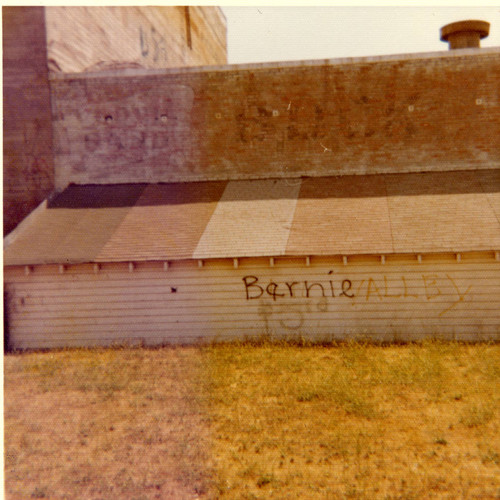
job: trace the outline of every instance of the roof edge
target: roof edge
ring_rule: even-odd
[[[18,236],[30,226],[35,223],[39,216],[47,207],[47,206],[50,197],[45,199],[16,226],[11,232],[4,237],[3,241],[3,245],[4,251],[16,240]]]
[[[344,65],[366,63],[377,63],[389,61],[400,61],[424,59],[432,59],[466,57],[475,57],[496,54],[500,55],[500,47],[474,48],[416,53],[411,53],[343,58],[279,61],[255,63],[195,66],[187,67],[154,69],[136,68],[129,68],[91,72],[69,73],[54,73],[49,76],[50,80],[55,81],[81,79],[121,77],[156,76],[195,73],[222,72],[245,70],[264,70],[277,67],[281,69],[307,66],[314,67]]]
[[[155,263],[161,264],[179,262],[191,262],[198,263],[198,267],[202,267],[203,262],[218,261],[231,261],[243,259],[269,259],[275,261],[291,259],[304,259],[304,265],[309,265],[311,259],[318,258],[324,259],[331,258],[335,258],[346,264],[350,263],[349,259],[372,257],[379,259],[380,264],[384,265],[386,262],[386,258],[397,257],[414,257],[416,262],[420,263],[421,259],[431,256],[445,256],[453,255],[456,262],[461,262],[463,256],[470,254],[490,254],[490,259],[500,263],[500,249],[490,248],[483,248],[481,249],[449,249],[437,251],[423,251],[379,253],[331,254],[307,254],[287,255],[281,254],[271,255],[204,257],[195,258],[191,257],[171,258],[141,259],[97,260],[88,261],[86,260],[62,261],[28,262],[9,264],[3,265],[6,268],[44,266],[61,266],[92,265],[96,264],[101,265],[126,264]]]

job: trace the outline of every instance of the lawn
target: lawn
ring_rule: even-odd
[[[312,346],[262,343],[152,349],[127,348],[20,353],[8,353],[4,358],[5,384],[5,474],[7,498],[145,498],[193,499],[198,498],[319,498],[414,499],[429,498],[500,498],[500,345],[427,342],[422,344],[384,346],[353,344]]]

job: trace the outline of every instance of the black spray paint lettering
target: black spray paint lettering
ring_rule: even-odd
[[[267,294],[273,297],[273,300],[276,301],[276,297],[283,297],[286,295],[282,293],[277,293],[278,286],[279,285],[273,282],[271,282],[267,285],[266,290]]]
[[[328,280],[329,289],[318,282],[309,283],[308,281],[299,282],[295,281],[282,283],[277,283],[271,280],[266,286],[258,284],[259,278],[252,275],[248,275],[242,278],[245,288],[246,300],[259,299],[265,294],[270,297],[275,301],[279,298],[288,297],[293,298],[300,297],[297,293],[297,288],[302,289],[302,296],[308,298],[319,296],[323,298],[327,298],[327,290],[331,293],[332,298],[336,298],[333,281]],[[341,283],[341,291],[338,296],[343,296],[354,299],[355,295],[352,289],[352,282],[348,279],[344,279]]]
[[[164,37],[157,32],[154,27],[151,27],[149,33],[141,28],[143,27],[139,27],[140,32],[139,36],[140,48],[142,57],[146,58],[151,55],[154,62],[162,61],[166,61],[167,57],[166,52],[166,43]],[[150,54],[150,47],[152,47],[152,51]]]
[[[328,306],[327,299],[345,297],[351,299],[355,304],[357,300],[381,302],[387,299],[425,299],[429,301],[438,301],[443,303],[444,309],[437,315],[440,317],[453,310],[471,296],[473,286],[457,284],[454,278],[448,274],[437,273],[405,276],[401,275],[388,278],[384,275],[375,277],[367,277],[354,283],[349,279],[344,279],[336,284],[331,279],[324,282],[294,281],[287,281],[279,283],[271,280],[260,284],[257,276],[249,275],[242,278],[245,286],[246,300],[262,298],[267,301],[270,296],[269,306],[272,311],[272,303],[282,299],[296,299],[305,298],[310,300],[314,305],[314,299],[319,297],[320,301],[316,304],[318,312],[328,312]],[[312,313],[311,304],[308,300],[304,305],[307,311]],[[454,293],[447,293],[445,289],[446,285],[451,286]],[[296,325],[302,324],[298,317]],[[337,285],[337,294],[334,292]]]
[[[264,291],[262,287],[255,284],[258,282],[258,278],[254,276],[246,276],[242,279],[245,285],[246,295],[246,300],[257,299],[263,295]],[[258,290],[252,292],[250,291],[254,288]]]
[[[290,296],[291,297],[293,297],[293,286],[300,283],[293,281],[295,282],[289,283],[287,282],[285,283],[289,290]]]
[[[304,281],[304,284],[306,292],[306,297],[309,298],[310,296],[310,290],[315,286],[320,288],[322,297],[325,297],[325,292],[323,286],[319,283],[313,283],[310,285],[309,286],[307,281]]]
[[[341,284],[342,292],[339,294],[351,298],[355,297],[354,293],[349,294],[350,291],[352,287],[352,282],[348,279],[346,279],[342,281],[342,286]],[[333,293],[333,288],[332,291]]]

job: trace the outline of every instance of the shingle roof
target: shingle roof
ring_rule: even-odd
[[[229,182],[192,256],[196,258],[252,256],[273,255],[282,255],[286,253],[287,243],[293,219],[301,182],[288,182],[281,180],[267,180],[239,181]]]
[[[500,170],[354,176],[294,179],[279,179],[187,183],[71,186],[41,209],[36,217],[19,228],[16,234],[5,240],[4,265],[29,265],[47,263],[61,263],[224,258],[253,256],[418,253],[451,251],[458,252],[500,249]]]
[[[287,248],[287,252],[293,254],[323,255],[332,254],[332,248],[335,254],[389,253],[394,252],[391,236],[391,229],[385,183],[385,176],[343,176],[331,178],[310,178],[303,181]]]
[[[168,184],[153,184],[146,187],[134,206],[130,207],[120,226],[111,234],[103,248],[96,255],[94,261],[153,260],[169,258],[174,259],[182,259],[191,258],[194,250],[209,221],[226,186],[226,182],[200,182],[202,183]]]

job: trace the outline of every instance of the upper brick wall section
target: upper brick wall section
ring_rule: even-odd
[[[57,187],[63,187],[70,183],[150,182],[362,174],[500,168],[500,113],[499,109],[500,79],[500,48],[370,58],[156,71],[132,70],[95,74],[58,76],[52,81]]]

